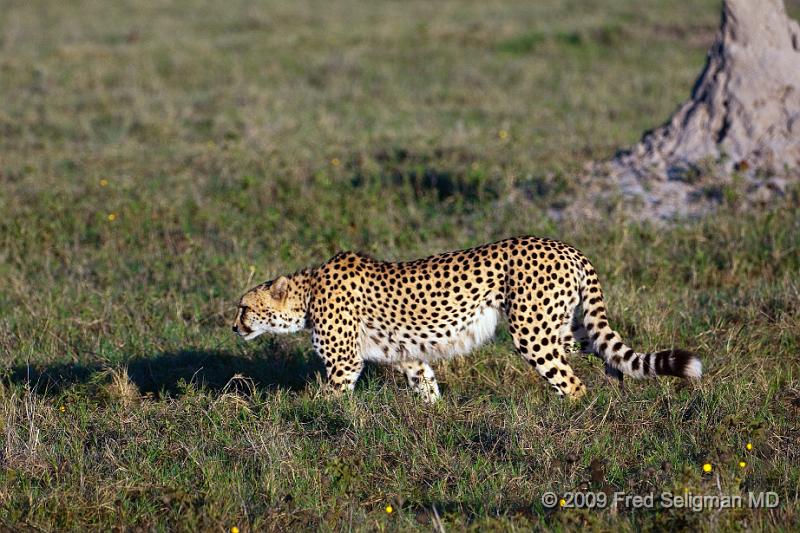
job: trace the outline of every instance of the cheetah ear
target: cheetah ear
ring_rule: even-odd
[[[278,301],[282,301],[286,296],[288,291],[289,281],[285,276],[281,276],[273,282],[270,288],[270,294],[272,298]]]

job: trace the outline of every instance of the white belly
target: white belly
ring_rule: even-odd
[[[437,338],[435,330],[425,332],[427,336],[421,336],[421,332],[406,330],[391,331],[379,330],[362,323],[362,356],[367,360],[382,363],[394,363],[406,360],[419,360],[430,362],[466,354],[482,344],[493,336],[499,319],[499,309],[486,306],[478,309],[475,314],[451,326],[442,327],[442,336]]]

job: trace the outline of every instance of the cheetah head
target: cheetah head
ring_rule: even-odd
[[[257,286],[245,293],[240,300],[236,318],[232,330],[246,340],[250,340],[264,333],[291,333],[304,329],[306,322],[306,312],[302,294],[289,278],[282,276],[274,280],[269,281]]]

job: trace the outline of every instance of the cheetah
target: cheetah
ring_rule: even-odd
[[[427,402],[434,402],[441,396],[431,363],[467,353],[493,336],[501,316],[505,316],[515,350],[554,388],[558,395],[574,399],[581,397],[587,389],[566,361],[569,353],[577,350],[603,358],[607,374],[621,380],[624,375],[639,378],[667,375],[689,378],[701,378],[702,364],[696,355],[678,348],[641,354],[628,347],[609,325],[603,295],[596,271],[586,256],[570,245],[555,240],[527,236],[511,238],[465,250],[444,253],[408,262],[385,262],[355,252],[341,252],[319,267],[304,270],[257,285],[242,296],[232,330],[247,341],[265,333],[288,333],[311,329],[312,345],[325,364],[328,386],[336,391],[353,390],[366,361],[391,365],[406,376],[410,387]]]

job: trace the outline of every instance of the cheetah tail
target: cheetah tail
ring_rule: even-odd
[[[688,351],[680,349],[673,349],[647,353],[638,353],[625,344],[618,333],[609,326],[599,282],[592,266],[587,266],[585,278],[581,287],[581,295],[583,315],[583,324],[588,336],[588,340],[595,353],[601,356],[608,365],[631,377],[643,378],[668,375],[686,378],[700,378],[702,374],[702,363],[696,355]]]

